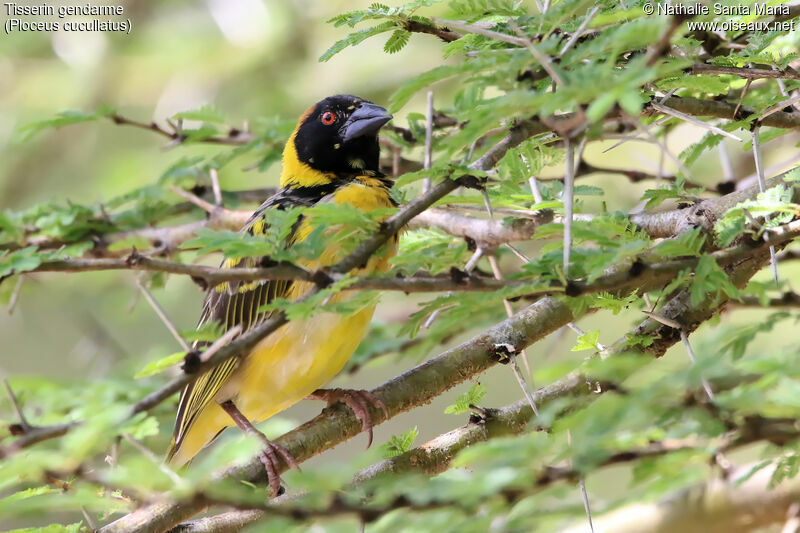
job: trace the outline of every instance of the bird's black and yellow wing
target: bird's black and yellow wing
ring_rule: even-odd
[[[206,296],[198,328],[204,324],[216,322],[226,331],[240,325],[244,331],[269,318],[270,312],[259,311],[262,307],[277,298],[286,297],[292,288],[292,280],[262,280],[250,282],[225,282],[209,289]],[[167,453],[167,460],[171,460],[180,447],[184,437],[202,410],[214,397],[235,370],[239,362],[239,358],[231,358],[211,369],[185,388],[180,397],[172,443]],[[242,230],[253,235],[264,234],[266,227],[266,212],[270,209],[284,209],[295,206],[310,206],[335,189],[331,186],[318,187],[285,188],[263,203],[255,212]],[[223,261],[221,268],[238,268],[259,266],[263,258],[244,258]],[[207,343],[196,343],[195,348],[202,348]]]

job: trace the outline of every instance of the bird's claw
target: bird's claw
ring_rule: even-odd
[[[272,497],[276,497],[281,494],[281,480],[279,472],[281,459],[291,468],[301,469],[298,464],[286,448],[265,439],[265,447],[259,455],[261,461],[265,468]]]
[[[336,389],[319,389],[310,395],[308,399],[322,400],[327,402],[328,406],[334,405],[336,403],[343,403],[352,410],[357,419],[361,421],[362,425],[362,431],[368,433],[368,441],[367,448],[370,447],[373,441],[373,424],[369,409],[371,406],[381,409],[386,417],[388,417],[388,411],[386,405],[370,391],[335,388]]]

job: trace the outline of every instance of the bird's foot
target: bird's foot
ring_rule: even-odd
[[[336,403],[343,403],[352,410],[357,419],[362,422],[362,430],[368,434],[368,441],[367,448],[370,447],[373,441],[373,424],[369,408],[371,406],[381,409],[386,417],[388,417],[388,411],[384,403],[372,393],[366,390],[357,390],[334,388],[336,389],[319,389],[308,396],[308,399],[327,401],[329,407]]]
[[[279,445],[268,440],[264,436],[265,447],[258,456],[265,468],[272,497],[276,497],[282,493],[281,479],[279,474],[280,468],[280,461],[281,459],[291,468],[301,469],[298,464],[286,448]]]
[[[280,465],[281,457],[288,467],[300,470],[299,465],[287,449],[271,441],[260,431],[241,412],[231,400],[220,403],[220,407],[231,417],[238,427],[248,434],[253,435],[260,439],[264,443],[264,448],[258,456],[264,466],[267,474],[268,482],[273,497],[278,496],[281,492]]]

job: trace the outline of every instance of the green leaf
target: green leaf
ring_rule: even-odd
[[[173,115],[173,118],[177,120],[192,120],[215,123],[224,123],[225,121],[223,114],[211,105],[206,105],[194,110],[181,111]]]
[[[480,402],[486,394],[487,390],[486,386],[478,382],[477,382],[472,385],[468,391],[458,397],[455,403],[448,406],[444,411],[445,414],[463,414],[469,412],[471,405],[479,405]]]
[[[138,379],[151,376],[157,374],[174,366],[182,362],[188,353],[182,350],[181,352],[177,352],[158,360],[150,362],[146,365],[138,372],[134,375],[134,379]]]
[[[793,189],[782,185],[778,185],[758,194],[754,200],[747,200],[738,204],[724,213],[714,226],[717,234],[717,242],[719,246],[728,246],[734,239],[743,234],[750,222],[750,217],[764,217],[770,220],[764,220],[762,225],[766,227],[774,227],[788,222],[800,212],[800,205],[792,203]]]
[[[182,330],[180,333],[181,337],[188,342],[199,342],[212,343],[224,334],[224,327],[221,321],[206,321],[196,329],[188,330]]]
[[[774,470],[769,482],[768,487],[771,491],[773,489],[782,482],[796,477],[800,469],[800,456],[792,454],[781,458],[776,461]]]
[[[596,351],[599,340],[600,329],[595,331],[587,332],[583,334],[578,336],[576,344],[570,351],[578,351],[589,350]]]
[[[412,96],[418,91],[435,83],[444,79],[464,73],[477,70],[490,64],[486,62],[469,61],[464,63],[453,65],[442,65],[434,68],[422,74],[400,86],[392,95],[389,100],[389,111],[396,112],[405,105]]]
[[[495,16],[518,16],[526,13],[522,2],[511,0],[451,0],[450,7],[459,17],[468,18],[478,16],[483,16],[489,13]]]
[[[352,33],[345,38],[338,41],[321,55],[318,61],[325,62],[341,51],[350,46],[354,46],[362,42],[368,38],[395,29],[398,25],[392,21],[387,21],[368,29],[362,30]]]
[[[0,252],[0,278],[11,275],[13,273],[17,274],[23,272],[33,270],[39,266],[42,260],[41,256],[38,252],[36,246],[30,246],[11,252]]]
[[[734,328],[727,329],[719,352],[722,354],[729,352],[734,360],[740,359],[745,353],[746,348],[755,338],[758,334],[772,331],[775,326],[784,320],[788,319],[791,315],[785,312],[779,312],[771,314],[762,321],[751,324],[738,325]]]
[[[684,232],[675,237],[664,240],[653,249],[653,253],[659,257],[665,258],[669,258],[685,256],[695,256],[699,255],[705,242],[705,236],[699,228]]]
[[[722,135],[711,133],[707,133],[700,141],[691,145],[682,151],[679,157],[683,161],[685,165],[690,166],[703,154],[707,152],[712,148],[716,147],[723,139]]]
[[[657,82],[657,86],[661,89],[667,90],[674,89],[683,89],[680,96],[714,96],[722,94],[727,94],[731,86],[731,82],[724,80],[721,76],[703,75],[693,75],[689,76],[683,75],[679,76],[667,77]],[[730,75],[729,78],[734,78]]]
[[[731,298],[738,298],[739,294],[738,290],[731,282],[727,274],[721,269],[712,256],[707,255],[703,255],[700,259],[696,268],[694,280],[690,288],[690,300],[692,305],[696,306],[711,297],[715,300],[723,293]]]
[[[410,450],[419,433],[417,426],[414,426],[407,431],[399,435],[392,436],[389,440],[381,446],[381,451],[384,457],[388,459],[402,454]]]
[[[393,32],[393,33],[384,45],[384,51],[390,54],[396,53],[406,46],[412,33],[405,30],[399,29]]]
[[[16,529],[8,530],[7,533],[79,533],[83,526],[82,522],[65,525],[53,524],[41,527]],[[59,491],[53,488],[53,492],[59,492]]]
[[[0,240],[5,241],[16,241],[24,236],[24,229],[19,226],[19,222],[14,219],[18,218],[11,213],[4,211],[0,211]]]
[[[27,140],[46,129],[59,128],[64,126],[93,121],[106,117],[115,113],[114,109],[107,106],[102,106],[94,111],[88,112],[73,110],[64,111],[60,113],[53,118],[28,124],[24,126],[20,130],[25,140]]]

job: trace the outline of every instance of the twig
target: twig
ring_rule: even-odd
[[[150,450],[139,442],[129,434],[123,432],[122,437],[139,451],[143,455],[161,470],[166,475],[167,475],[176,487],[186,487],[187,483]]]
[[[16,283],[11,295],[7,308],[8,314],[12,315],[15,308],[18,302],[22,287],[25,277],[24,275],[19,275]]]
[[[582,475],[578,481],[584,507],[585,514],[587,518],[589,527],[591,533],[594,533],[594,529],[588,495],[585,483],[585,479]],[[567,428],[566,434],[568,447],[572,447],[571,431]],[[570,469],[574,469],[573,463],[570,459]]]
[[[800,100],[800,93],[798,93],[793,96],[787,99],[777,103],[772,106],[768,108],[762,113],[758,116],[757,121],[760,121],[772,114],[785,108],[793,105]]]
[[[216,206],[221,207],[223,206],[223,200],[217,170],[212,168],[209,173],[212,185],[215,201]]]
[[[522,47],[527,47],[528,38],[521,38],[483,28],[479,26],[456,21],[447,20],[434,17],[431,19],[437,23],[461,31],[481,35],[485,37]]]
[[[743,296],[737,301],[732,301],[730,307],[761,307],[773,309],[774,308],[796,308],[800,307],[800,294],[793,291],[787,291],[779,296],[767,299],[764,302],[760,297],[754,296]]]
[[[663,104],[677,110],[693,116],[707,116],[719,118],[738,120],[759,114],[757,110],[744,106],[731,104],[723,101],[706,100],[684,97],[671,96]],[[781,111],[777,111],[764,118],[761,125],[789,129],[800,129],[800,113],[794,112],[789,113]],[[648,106],[643,109],[643,115],[652,115],[653,111]]]
[[[695,125],[709,130],[717,134],[730,138],[739,142],[743,142],[742,139],[720,128],[681,112],[664,105],[653,102],[649,105],[655,109],[665,114],[670,115]]]
[[[171,191],[204,210],[209,213],[214,213],[218,208],[218,207],[202,199],[191,193],[169,183],[168,187]],[[221,194],[220,196],[220,202],[221,200]]]
[[[426,170],[430,170],[432,163],[432,141],[433,119],[433,91],[428,91],[427,95],[426,118],[425,143],[424,160],[423,168]],[[423,181],[422,191],[426,192],[430,189],[431,183],[430,177],[426,177]]]
[[[760,128],[757,122],[752,132],[752,148],[760,192],[763,193],[766,189],[766,181],[764,175],[764,171],[760,148]],[[774,246],[770,246],[770,262],[774,280],[777,286],[779,283],[779,275],[775,250]],[[766,220],[770,220],[767,215]]]
[[[601,6],[594,6],[585,16],[582,22],[564,46],[559,53],[559,57],[563,57],[566,52],[576,43],[588,25],[599,10]]]
[[[519,384],[535,415],[538,417],[539,413],[534,400],[534,396],[528,381],[532,376],[531,369],[527,357],[527,352],[523,349],[519,354],[522,357],[525,368],[525,374],[522,373],[517,363],[517,354],[510,354],[512,370]],[[496,257],[492,253],[486,257],[490,264],[495,279],[499,280],[503,279]],[[510,302],[506,298],[503,301],[506,313],[509,318],[513,316],[514,312]]]
[[[519,250],[510,244],[505,242],[505,246],[518,258],[525,263],[527,263],[531,261],[531,259],[526,256]]]
[[[542,203],[544,200],[537,183],[536,177],[532,175],[528,181],[532,196],[533,196],[536,203]]]
[[[781,79],[800,80],[800,75],[794,73],[777,70],[771,70],[754,68],[738,67],[730,67],[702,64],[694,64],[691,68],[691,74],[726,74],[733,75],[752,80],[757,79],[770,78]]]
[[[651,139],[646,139],[642,138],[637,135],[626,135],[616,143],[607,149],[603,150],[603,153],[606,153],[629,141],[636,140],[638,141],[652,143]],[[651,123],[651,126],[656,127],[661,125],[671,119],[672,117],[666,116]]]
[[[86,524],[92,532],[97,531],[97,526],[95,522],[87,511],[85,507],[81,506],[80,508],[82,515],[86,521]]]
[[[523,44],[530,52],[552,79],[555,84],[562,87],[566,85],[564,80],[561,76],[555,69],[551,60],[547,55],[540,51],[522,31],[516,23],[511,18],[508,21],[509,26],[519,35]]]
[[[241,324],[237,324],[236,326],[227,331],[210,345],[202,354],[199,360],[203,363],[208,362],[214,355],[218,351],[229,343],[242,332],[242,328]]]
[[[690,360],[693,365],[696,365],[696,358],[693,350],[689,341],[688,336],[682,328],[680,332],[682,342],[686,350]],[[714,400],[714,394],[710,385],[707,380],[703,377],[701,377],[701,382],[704,389],[710,401],[713,402]]]
[[[784,97],[788,97],[788,93],[785,84],[784,80],[780,78],[776,79],[777,84],[781,93]],[[776,65],[772,65],[772,71],[779,71],[779,70]]]
[[[107,117],[116,124],[129,126],[150,131],[167,138],[172,141],[170,144],[174,145],[183,143],[187,137],[181,133],[180,128],[174,124],[168,119],[167,122],[172,126],[174,131],[170,131],[160,126],[154,121],[148,123],[139,121],[125,117],[115,112]],[[227,137],[221,137],[215,136],[204,138],[200,142],[208,144],[237,145],[243,145],[253,141],[254,137],[245,129],[241,131],[234,128],[229,128],[229,133]]]
[[[22,410],[17,398],[10,385],[7,379],[3,377],[3,383],[12,406],[19,422],[22,433],[28,433],[33,427],[27,420]]]
[[[735,107],[730,118],[736,120],[739,115],[739,111],[741,107],[743,100],[749,89],[753,79],[748,79],[745,84],[745,85],[740,94]]]
[[[720,142],[718,146],[718,150],[720,159],[720,164],[723,172],[724,182],[730,182],[734,181],[735,177],[728,152],[724,142]]]
[[[619,533],[659,533],[679,531],[683,533],[707,533],[711,532],[742,533],[756,531],[777,531],[787,519],[788,510],[800,499],[800,478],[791,478],[773,487],[775,467],[760,468],[755,462],[738,468],[724,479],[705,480],[697,484],[667,495],[658,502],[639,503],[618,507],[596,518],[598,530]],[[584,523],[576,523],[573,527],[555,530],[559,533],[584,533],[585,527]]]
[[[677,321],[668,317],[651,312],[643,311],[644,314],[655,321],[674,329],[678,330],[680,335],[681,340],[686,350],[691,363],[696,366],[696,359],[684,327]],[[702,385],[710,401],[714,402],[714,395],[710,385],[704,377],[701,377]]]
[[[477,265],[477,264],[480,259],[484,254],[484,249],[479,246],[470,258],[465,265],[464,270],[467,273],[471,273]]]
[[[446,28],[440,28],[434,25],[426,23],[420,20],[411,19],[409,18],[403,22],[405,30],[412,32],[430,34],[435,36],[446,42],[452,42],[462,37],[461,35]]]
[[[472,272],[483,255],[485,250],[479,245],[465,265],[464,272],[468,274]],[[451,307],[447,307],[445,308],[439,308],[434,310],[422,325],[422,329],[429,329],[440,313],[444,310]],[[452,294],[452,292],[448,292],[448,296]]]
[[[137,286],[162,322],[187,354],[191,349],[170,320],[163,309],[144,285],[138,277],[135,281]]]
[[[649,67],[653,66],[658,60],[661,57],[669,50],[671,37],[683,22],[683,16],[673,15],[670,20],[670,25],[652,49],[648,52],[645,64]]]
[[[633,121],[633,124],[656,144],[662,150],[664,154],[673,161],[679,169],[683,172],[686,177],[690,176],[689,170],[672,154],[664,143],[650,132],[650,126],[646,125],[632,117],[628,117]]]
[[[487,192],[484,187],[480,192],[482,197],[485,209],[491,220],[494,218],[494,214],[490,199]]]
[[[579,480],[579,485],[580,489],[585,512],[588,522],[590,530],[593,533],[595,532],[592,516],[588,494],[585,483],[585,478],[581,477]]]
[[[574,178],[574,147],[571,138],[565,138],[566,150],[566,168],[564,180],[564,189],[562,198],[564,207],[563,252],[563,274],[565,279],[569,279],[569,271],[570,253],[572,241],[572,235],[571,230],[572,226],[573,204]]]

